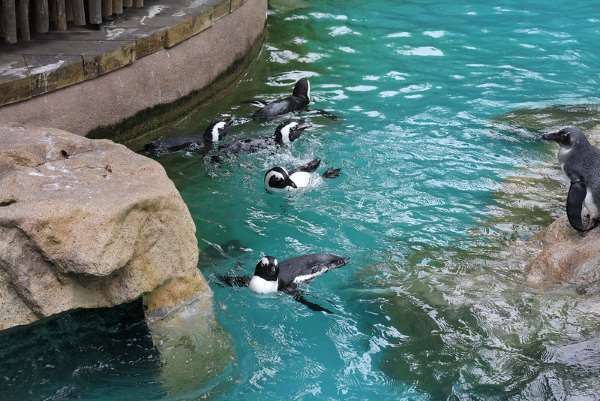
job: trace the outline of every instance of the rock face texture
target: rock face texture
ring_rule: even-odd
[[[91,140],[60,130],[13,125],[0,128],[0,330],[33,322],[39,319],[74,308],[106,307],[130,301],[161,287],[184,287],[192,290],[182,292],[188,296],[195,290],[211,293],[197,267],[198,254],[194,223],[185,204],[160,164],[107,140]],[[154,297],[153,309],[160,309],[164,295]],[[176,303],[173,296],[164,301],[166,308]]]
[[[570,226],[566,217],[560,217],[547,228],[542,237],[542,250],[529,265],[528,280],[531,285],[543,286],[561,283],[567,283],[575,286],[580,293],[596,294],[600,293],[600,229],[596,228],[585,234],[580,234]]]

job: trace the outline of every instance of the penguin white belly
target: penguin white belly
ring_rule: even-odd
[[[267,294],[276,293],[278,290],[278,281],[267,281],[262,278],[257,276],[253,276],[250,281],[248,286],[250,290],[260,294]]]
[[[594,202],[593,195],[588,187],[586,194],[583,204],[582,211],[581,210],[582,216],[582,222],[585,228],[590,226],[598,217],[598,208]]]
[[[310,184],[312,173],[311,173],[300,171],[294,173],[290,175],[290,179],[295,183],[298,189],[307,187]],[[292,191],[294,189],[290,187],[289,187]]]

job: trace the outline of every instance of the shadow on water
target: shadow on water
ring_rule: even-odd
[[[47,400],[80,399],[84,394],[89,398],[102,399],[101,390],[104,384],[110,382],[113,399],[133,399],[129,388],[133,381],[144,387],[140,391],[149,395],[164,393],[157,378],[160,370],[159,358],[144,319],[143,306],[141,300],[113,308],[75,311],[66,313],[31,326],[9,330],[0,336],[0,398],[4,401],[16,401],[39,400],[41,394],[45,394]]]

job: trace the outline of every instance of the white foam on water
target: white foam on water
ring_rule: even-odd
[[[428,36],[434,38],[440,38],[444,36],[445,36],[446,32],[442,30],[437,30],[439,31],[425,31],[424,30],[423,35]]]
[[[399,55],[411,56],[426,56],[439,57],[444,56],[443,51],[434,47],[428,46],[411,48],[400,49],[396,51]]]

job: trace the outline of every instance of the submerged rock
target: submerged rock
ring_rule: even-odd
[[[495,119],[495,122],[505,123],[509,125],[537,132],[550,129],[568,126],[576,126],[585,131],[588,131],[600,126],[600,105],[587,104],[581,105],[561,105],[538,108],[519,109],[505,114]]]
[[[197,269],[198,253],[193,220],[185,204],[161,165],[108,140],[92,140],[55,129],[16,126],[0,127],[0,330],[29,323],[70,309],[104,307],[125,303],[152,291],[170,280],[183,278],[200,283],[205,281]]]

